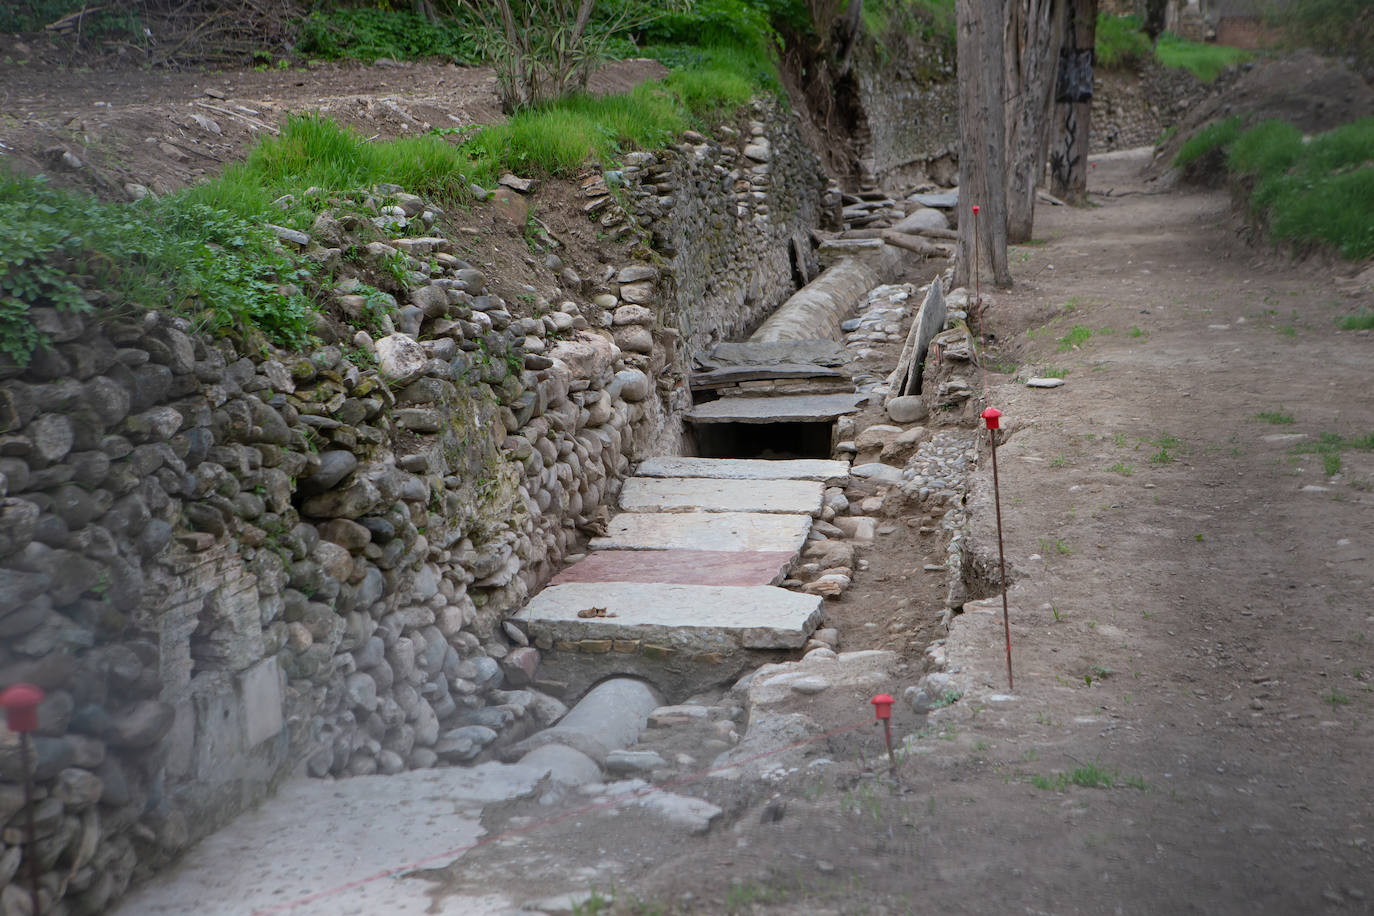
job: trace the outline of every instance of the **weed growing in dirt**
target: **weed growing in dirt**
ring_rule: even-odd
[[[1059,468],[1071,466],[1071,461],[1063,455],[1060,454],[1051,459],[1048,465],[1053,468]]]
[[[1052,552],[1064,556],[1070,555],[1073,553],[1072,549],[1065,540],[1058,538],[1054,539],[1042,538],[1039,545],[1041,550],[1047,554]]]
[[[1374,451],[1374,431],[1366,435],[1349,438],[1333,433],[1322,433],[1316,442],[1301,443],[1293,447],[1294,454],[1316,454],[1322,459],[1325,473],[1330,476],[1339,473],[1342,465],[1341,453],[1345,451]]]
[[[1268,423],[1275,425],[1290,425],[1295,423],[1294,415],[1281,409],[1276,411],[1264,411],[1256,414],[1256,419]]]
[[[1040,377],[1049,378],[1064,378],[1069,370],[1057,367],[1048,366],[1042,368],[1039,373]]]
[[[1182,440],[1165,433],[1150,443],[1160,449],[1149,459],[1152,466],[1163,466],[1174,462],[1182,445]]]
[[[1146,336],[1144,331],[1137,326],[1132,326],[1127,332],[1127,336],[1134,338],[1140,338]]]
[[[1072,786],[1109,789],[1120,786],[1134,788],[1144,791],[1147,787],[1142,777],[1132,777],[1122,781],[1118,769],[1108,771],[1094,762],[1068,772],[1054,771],[1048,776],[1037,774],[1031,775],[1029,781],[1034,787],[1044,790],[1061,792]]]
[[[1130,465],[1119,461],[1114,464],[1107,467],[1106,469],[1108,472],[1117,473],[1126,476],[1131,476],[1134,472],[1134,468]]]
[[[1364,311],[1353,315],[1343,316],[1337,320],[1338,326],[1344,330],[1374,330],[1374,312]]]
[[[1066,352],[1081,347],[1090,339],[1093,333],[1091,329],[1083,325],[1075,324],[1066,334],[1058,339],[1059,343],[1058,352]]]
[[[1321,695],[1322,699],[1331,705],[1334,710],[1351,703],[1350,697],[1340,692],[1334,688],[1332,688]]]
[[[961,691],[951,689],[946,692],[932,704],[931,708],[936,709],[949,706],[961,699],[963,695]]]

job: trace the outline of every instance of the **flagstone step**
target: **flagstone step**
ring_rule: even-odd
[[[860,403],[869,396],[860,392],[843,394],[777,396],[771,397],[738,397],[724,398],[697,405],[688,414],[687,419],[694,423],[744,423],[755,424],[797,422],[829,422],[842,415],[856,412]]]
[[[620,508],[626,512],[737,512],[799,514],[819,515],[822,508],[824,484],[818,481],[778,480],[730,480],[699,478],[655,478],[637,477],[625,481],[620,497]]]
[[[612,549],[649,550],[681,549],[731,551],[761,551],[799,553],[804,545],[812,523],[810,515],[729,512],[657,513],[624,512],[610,519],[605,536],[593,538],[589,545],[594,550]]]
[[[850,468],[847,461],[812,459],[772,460],[762,459],[725,459],[671,456],[644,459],[635,471],[638,477],[706,478],[724,480],[798,480],[837,481],[847,477]]]
[[[584,582],[628,582],[682,584],[709,584],[725,586],[756,586],[777,585],[783,580],[798,556],[794,552],[691,550],[606,550],[595,552],[561,571],[550,581],[550,585]]]
[[[531,638],[570,642],[590,640],[638,640],[689,654],[722,653],[736,648],[777,649],[801,647],[823,617],[822,598],[769,586],[750,587],[623,582],[576,582],[546,587],[512,618]]]

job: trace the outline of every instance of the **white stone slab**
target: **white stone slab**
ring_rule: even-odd
[[[532,792],[544,773],[540,768],[489,763],[473,768],[449,768],[335,780],[302,780],[286,783],[275,797],[194,846],[177,864],[134,891],[117,905],[114,916],[240,916],[281,912],[297,916],[338,916],[386,913],[390,916],[497,916],[511,911],[513,901],[495,893],[445,896],[435,903],[432,882],[405,875],[414,868],[440,868],[452,862],[486,833],[480,819],[483,804],[517,798]]]
[[[863,393],[783,396],[753,398],[741,397],[724,398],[698,405],[689,413],[688,419],[696,423],[738,422],[742,423],[823,422],[832,420],[841,415],[857,412],[859,403],[869,396]]]
[[[658,478],[636,477],[625,481],[620,498],[620,509],[629,512],[681,512],[685,511],[774,513],[818,515],[821,511],[824,484],[818,481],[778,480],[726,480],[699,478]]]
[[[591,539],[590,546],[594,549],[681,549],[731,551],[760,551],[799,552],[804,545],[813,519],[808,515],[722,512],[718,513],[630,513],[618,514],[610,520],[606,536]]]
[[[849,472],[849,463],[845,461],[810,459],[778,460],[754,459],[722,459],[670,456],[646,459],[637,467],[636,474],[641,477],[662,477],[707,478],[723,480],[804,480],[825,481],[846,478]]]
[[[532,598],[528,606],[513,616],[524,624],[531,636],[547,636],[555,640],[612,639],[642,639],[687,652],[713,652],[735,648],[800,648],[823,617],[822,598],[770,586],[751,587],[605,582],[601,583],[572,583],[548,587]],[[595,609],[598,616],[579,617]],[[709,581],[709,570],[703,570],[703,581]]]

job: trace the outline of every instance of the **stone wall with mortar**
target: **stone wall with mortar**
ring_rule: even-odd
[[[954,58],[936,43],[926,43],[917,34],[892,36],[883,44],[862,36],[855,49],[853,67],[867,131],[861,150],[861,175],[875,183],[887,185],[933,182],[945,186],[957,184],[958,136],[958,108]]]

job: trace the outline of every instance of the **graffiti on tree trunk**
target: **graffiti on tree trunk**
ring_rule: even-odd
[[[1050,164],[1053,186],[1057,189],[1069,188],[1072,176],[1080,161],[1080,155],[1076,148],[1079,128],[1078,117],[1078,106],[1073,104],[1063,105],[1063,125],[1058,137],[1058,147],[1050,152]]]

